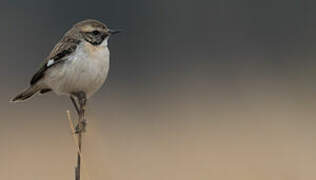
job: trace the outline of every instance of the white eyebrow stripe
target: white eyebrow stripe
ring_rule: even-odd
[[[46,67],[47,66],[48,67],[52,65],[53,63],[54,65],[54,59],[50,59],[47,63]]]

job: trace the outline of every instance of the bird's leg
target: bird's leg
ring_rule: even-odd
[[[78,115],[80,114],[79,108],[77,104],[76,100],[72,94],[70,97],[70,98],[73,104]]]
[[[86,94],[83,92],[80,92],[76,93],[76,95],[78,97],[79,105],[79,122],[77,126],[76,127],[76,133],[86,132],[85,131],[85,127],[86,129],[87,122],[84,116],[86,103],[87,101]]]

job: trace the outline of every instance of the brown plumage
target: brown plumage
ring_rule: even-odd
[[[56,45],[41,65],[39,69],[33,76],[30,83],[31,86],[17,95],[11,101],[23,101],[29,98],[38,92],[45,93],[52,90],[59,94],[69,94],[74,92],[68,92],[71,88],[72,84],[59,84],[53,79],[57,78],[61,80],[60,83],[67,83],[67,79],[73,81],[71,80],[72,76],[79,76],[76,71],[81,68],[95,68],[96,73],[100,73],[97,67],[105,66],[106,69],[100,69],[105,73],[101,79],[98,76],[94,75],[92,69],[86,69],[92,73],[92,74],[83,76],[82,82],[83,84],[78,86],[83,86],[82,91],[89,90],[85,86],[89,87],[91,83],[102,83],[106,77],[108,69],[108,62],[102,62],[102,59],[92,63],[100,63],[98,64],[92,65],[86,64],[84,60],[77,61],[82,63],[76,63],[72,66],[67,65],[65,68],[69,69],[69,72],[65,74],[65,82],[63,81],[63,77],[59,75],[64,72],[57,69],[60,67],[64,67],[65,62],[69,60],[69,57],[75,58],[83,58],[82,55],[87,59],[100,59],[104,54],[104,58],[109,58],[107,46],[107,42],[101,46],[105,39],[107,40],[108,36],[119,31],[112,31],[104,24],[96,20],[85,20],[76,24],[69,30],[65,34],[62,38]],[[96,84],[95,89],[98,89],[100,85]],[[80,52],[77,52],[79,45],[81,48]],[[48,71],[50,74],[47,80],[46,78]],[[67,89],[60,89],[61,86]],[[83,51],[85,54],[80,55]],[[78,83],[80,83],[80,79],[78,79]],[[94,93],[94,89],[90,94]],[[107,63],[106,65],[101,64],[103,63]],[[92,78],[95,76],[96,80]],[[74,90],[79,89],[75,87]]]

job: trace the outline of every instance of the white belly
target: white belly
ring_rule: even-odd
[[[109,69],[109,51],[106,44],[98,46],[93,46],[88,43],[84,42],[79,45],[73,55],[69,56],[68,60],[64,63],[56,66],[51,69],[46,73],[45,80],[46,85],[58,94],[65,94],[67,95],[76,92],[82,91],[86,93],[87,97],[89,97],[95,93],[103,84],[107,76]]]

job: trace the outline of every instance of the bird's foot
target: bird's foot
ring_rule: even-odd
[[[75,128],[75,134],[83,133],[86,132],[87,120],[84,119],[84,120],[77,124]]]

